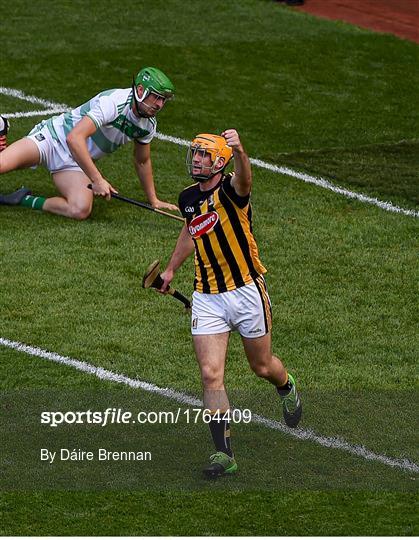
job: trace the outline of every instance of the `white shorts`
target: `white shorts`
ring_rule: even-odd
[[[192,335],[200,335],[217,334],[237,330],[241,336],[248,338],[255,338],[263,336],[271,330],[272,324],[272,314],[271,305],[264,278],[260,276],[252,283],[231,291],[215,294],[209,294],[197,292],[193,293],[191,324]]]
[[[43,121],[34,127],[27,137],[35,142],[40,152],[40,163],[48,169],[52,174],[59,171],[70,170],[83,172],[70,153],[68,148],[64,147],[59,141],[53,138],[47,126],[45,125],[46,121]]]

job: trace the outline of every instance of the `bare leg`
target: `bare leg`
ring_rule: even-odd
[[[224,373],[227,348],[229,337],[229,332],[220,334],[192,336],[196,355],[199,364],[204,393],[204,407],[211,410],[217,410],[226,411],[229,407],[228,397],[225,391],[224,382]]]
[[[257,376],[264,378],[276,386],[282,386],[286,384],[287,380],[287,372],[280,359],[272,354],[271,343],[271,334],[269,333],[264,336],[257,338],[246,338],[242,336],[242,340],[247,358],[251,368]]]
[[[30,138],[23,138],[13,143],[0,153],[0,174],[2,174],[19,169],[28,168],[40,164],[40,154],[37,146]]]
[[[91,190],[87,189],[87,185],[90,181],[84,173],[79,171],[62,171],[53,174],[53,180],[58,190],[62,196],[49,198],[44,203],[43,210],[49,212],[80,220],[85,219],[90,215],[93,203],[93,195]],[[0,153],[0,172],[1,174],[38,165],[40,162],[40,154],[37,145],[30,138],[23,138],[13,143]]]
[[[211,463],[203,471],[207,478],[215,478],[228,474],[232,474],[238,469],[232,452],[230,440],[230,428],[229,421],[221,414],[229,411],[229,403],[224,384],[224,375],[226,354],[229,337],[229,331],[221,334],[193,336],[195,350],[201,372],[201,377],[204,390],[204,407],[213,412],[209,427],[216,451],[211,457]]]
[[[299,395],[296,389],[295,382],[292,376],[288,374],[280,359],[273,355],[271,349],[271,333],[255,339],[242,337],[243,344],[251,367],[255,374],[267,380],[276,386],[281,401],[285,423],[290,427],[295,428],[297,427],[302,415],[302,407]]]
[[[72,171],[68,170],[58,172],[53,174],[53,180],[61,196],[53,197],[46,200],[42,210],[78,220],[82,220],[89,217],[92,209],[93,201],[93,192],[86,187],[90,182],[89,178],[82,172],[78,171]]]

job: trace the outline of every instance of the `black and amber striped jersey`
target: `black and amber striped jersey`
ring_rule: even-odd
[[[242,197],[237,194],[231,184],[233,173],[224,176],[214,188],[208,191],[201,191],[199,183],[194,184],[182,191],[179,197],[179,207],[186,221],[186,225],[195,245],[195,274],[194,289],[199,292],[206,293],[220,293],[236,289],[244,285],[254,282],[258,276],[267,272],[259,258],[258,249],[252,231],[252,211],[250,201],[250,196]]]

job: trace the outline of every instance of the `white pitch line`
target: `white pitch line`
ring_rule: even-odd
[[[18,118],[38,116],[47,116],[55,114],[59,114],[68,110],[68,109],[57,108],[53,108],[51,109],[34,111],[30,111],[10,113],[2,113],[2,117],[3,116],[7,118]]]
[[[26,94],[20,90],[11,88],[4,87],[0,87],[0,94],[6,95],[11,97],[32,103],[42,105],[47,108],[51,108],[56,109],[56,108],[65,109],[69,109],[68,105],[58,103],[47,100],[34,96]]]
[[[305,182],[310,183],[344,196],[348,198],[355,199],[361,202],[374,205],[384,210],[409,216],[415,217],[419,217],[419,211],[407,209],[394,205],[390,202],[382,201],[376,198],[342,188],[333,184],[327,180],[321,177],[315,177],[302,172],[296,171],[287,167],[282,167],[267,163],[257,159],[250,158],[251,163],[261,168],[264,168],[277,173],[296,178]]]
[[[307,183],[310,183],[346,197],[358,200],[364,203],[375,205],[384,210],[396,213],[400,213],[408,216],[419,217],[419,212],[399,207],[389,202],[382,201],[376,198],[370,197],[361,193],[355,192],[336,186],[327,180],[321,177],[317,177],[285,167],[274,165],[255,158],[249,158],[251,163],[257,167],[266,169],[273,172],[299,179]],[[157,133],[155,138],[183,146],[189,146],[190,141],[171,136],[165,135],[161,133]]]
[[[162,396],[180,403],[195,406],[202,406],[202,402],[196,398],[170,388],[162,388],[154,384],[131,378],[125,375],[116,373],[80,360],[64,356],[35,347],[0,337],[0,345],[30,355],[71,367],[94,376],[102,380],[123,384],[135,389],[139,389]],[[252,422],[283,433],[298,439],[312,442],[324,447],[341,450],[369,461],[375,461],[391,467],[419,474],[419,465],[407,459],[393,458],[373,452],[360,445],[353,445],[338,437],[329,437],[316,434],[314,431],[300,428],[292,429],[277,421],[252,413]]]
[[[386,201],[382,201],[376,198],[342,188],[321,177],[314,176],[285,167],[274,165],[255,158],[250,158],[250,162],[257,167],[297,179],[317,186],[358,201],[376,206],[386,211],[401,214],[412,217],[419,217],[419,211],[412,210],[403,208]],[[6,95],[34,103],[41,104],[54,110],[51,114],[60,113],[71,109],[68,105],[56,103],[33,96],[27,95],[20,90],[4,87],[0,87],[0,94]],[[169,142],[183,146],[188,146],[190,141],[160,133],[156,133],[156,138],[164,141]],[[10,117],[30,116],[28,113],[13,113],[3,116]],[[49,114],[51,111],[34,111],[32,115],[38,115]]]

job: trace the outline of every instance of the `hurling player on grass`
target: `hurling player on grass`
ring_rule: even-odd
[[[288,373],[280,359],[271,353],[271,305],[263,275],[266,271],[259,258],[258,250],[252,231],[252,212],[250,202],[252,179],[250,163],[236,130],[228,129],[221,135],[201,134],[194,139],[188,151],[187,163],[190,175],[197,182],[181,192],[178,205],[186,220],[167,268],[161,275],[163,282],[160,292],[164,292],[178,268],[195,251],[195,275],[191,324],[194,346],[201,373],[204,395],[204,407],[211,410],[213,416],[209,425],[215,448],[208,467],[204,469],[205,476],[211,478],[234,473],[237,469],[230,441],[230,428],[228,418],[229,403],[224,384],[225,361],[230,332],[236,330],[240,333],[247,358],[251,368],[257,376],[264,378],[274,386],[279,396],[286,425],[296,427],[301,417],[302,408],[293,377]],[[227,174],[223,171],[233,155],[235,172]]]
[[[167,76],[157,68],[149,67],[142,69],[135,78],[131,88],[103,91],[84,104],[70,111],[41,122],[27,136],[6,147],[7,120],[0,116],[0,173],[5,173],[18,169],[36,167],[41,164],[48,169],[59,192],[59,196],[48,198],[32,195],[30,189],[24,188],[7,195],[0,195],[0,204],[24,206],[80,220],[88,218],[92,209],[94,195],[105,197],[109,200],[112,192],[117,193],[116,189],[105,179],[95,164],[96,160],[113,152],[126,143],[134,140],[134,163],[136,171],[148,200],[153,207],[177,210],[176,206],[159,200],[155,191],[150,153],[150,144],[156,132],[156,115],[174,95],[174,86]],[[92,183],[92,190],[86,188]]]

